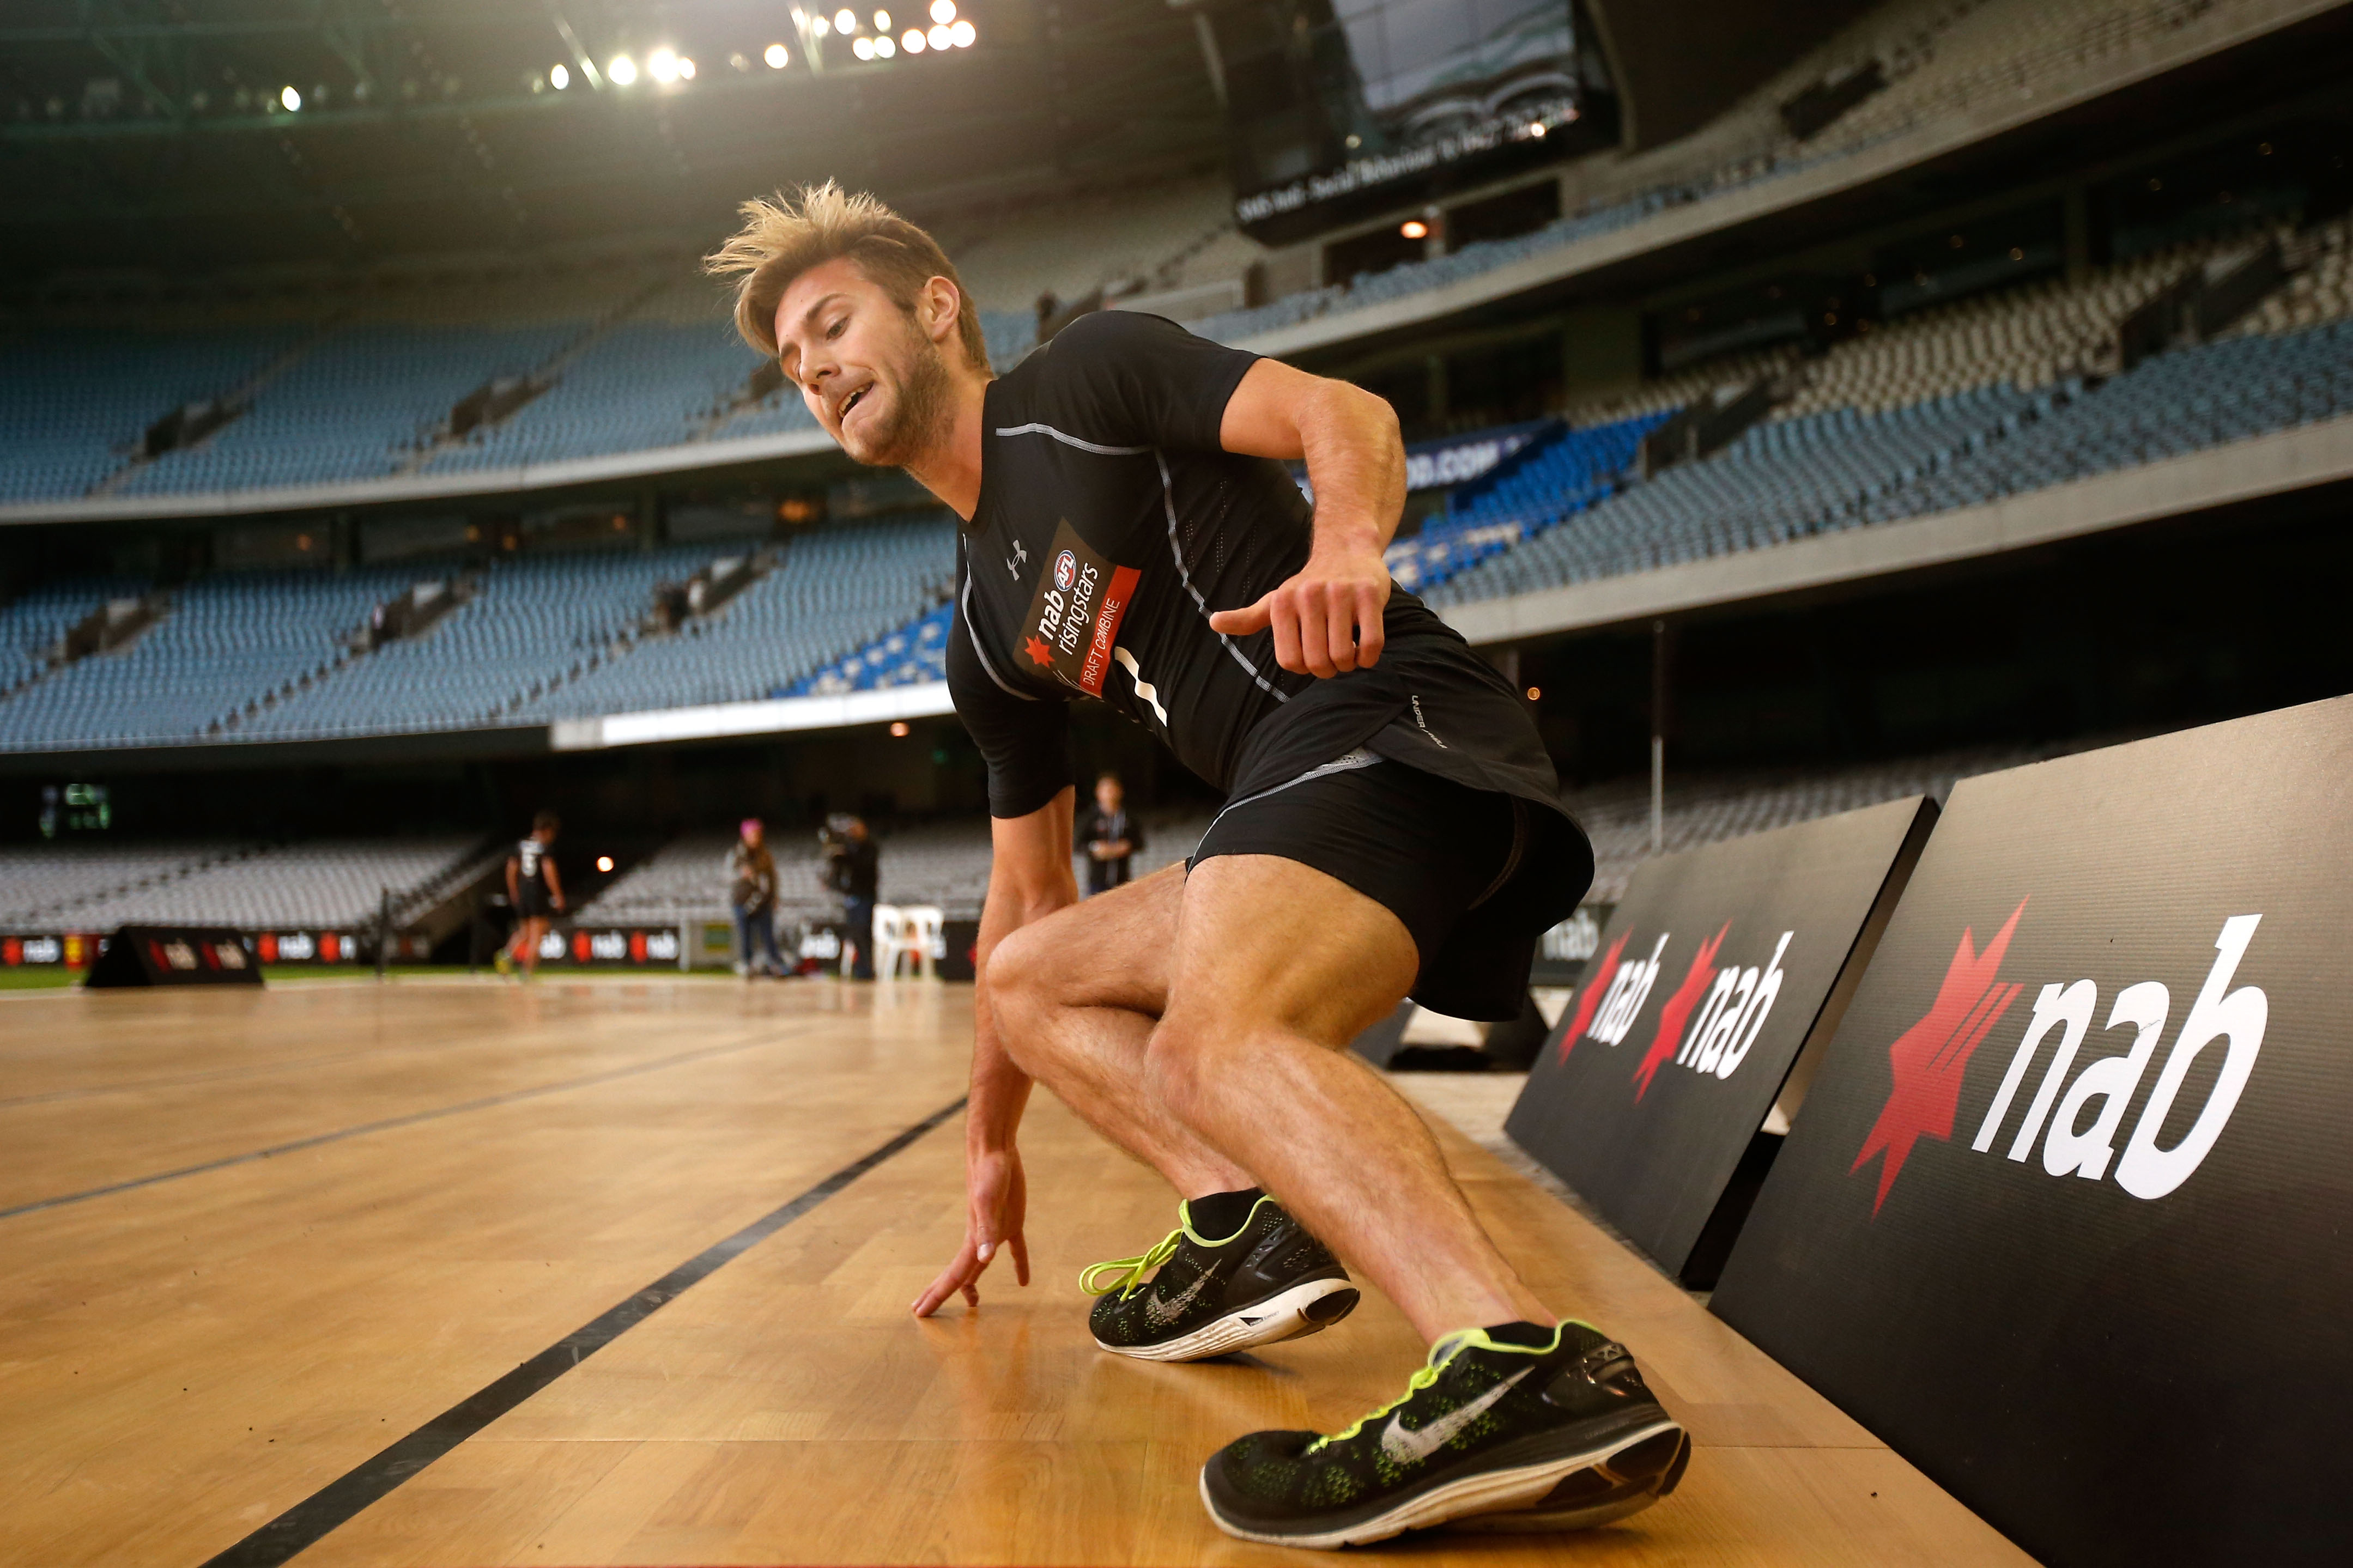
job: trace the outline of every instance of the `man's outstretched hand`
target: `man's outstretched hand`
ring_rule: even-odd
[[[1248,636],[1271,626],[1277,663],[1285,670],[1326,678],[1377,664],[1384,645],[1383,611],[1391,588],[1391,577],[1379,550],[1318,551],[1302,571],[1245,608],[1213,613],[1208,619],[1212,629],[1225,636]]]
[[[978,1307],[977,1280],[1001,1250],[1011,1251],[1018,1282],[1024,1287],[1030,1281],[1025,1238],[1026,1184],[1018,1151],[1009,1147],[1000,1152],[967,1154],[968,1215],[965,1237],[954,1260],[913,1302],[913,1313],[919,1318],[930,1316],[951,1297],[960,1292],[971,1308]]]

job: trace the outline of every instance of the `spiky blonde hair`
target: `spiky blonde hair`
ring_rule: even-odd
[[[960,299],[956,331],[972,366],[986,371],[988,360],[976,309],[952,263],[933,237],[868,193],[849,194],[829,180],[821,184],[742,203],[743,227],[703,261],[706,271],[718,276],[740,275],[733,314],[743,340],[770,359],[778,355],[774,320],[782,297],[793,281],[816,266],[844,257],[904,310],[912,311],[918,293],[930,279],[940,276],[956,284]]]

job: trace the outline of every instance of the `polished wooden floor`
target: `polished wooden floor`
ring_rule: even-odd
[[[34,994],[0,1005],[0,1563],[198,1565],[653,1279],[954,1100],[963,1091],[968,989],[628,981],[288,984],[267,992]],[[951,1120],[711,1277],[303,1552],[301,1564],[1219,1563],[1311,1558],[1226,1540],[1207,1522],[1193,1489],[1201,1458],[1247,1429],[1340,1426],[1399,1392],[1421,1349],[1377,1295],[1335,1332],[1229,1363],[1162,1368],[1100,1354],[1086,1335],[1079,1268],[1148,1246],[1173,1222],[1171,1195],[1041,1096],[1027,1135],[1037,1281],[1025,1292],[999,1279],[978,1313],[913,1323],[905,1308],[961,1234],[959,1121]],[[1544,1293],[1630,1342],[1699,1447],[1678,1496],[1617,1528],[1547,1538],[1417,1536],[1375,1550],[1393,1558],[1556,1563],[1971,1564],[2025,1561],[1988,1526],[1573,1212],[1440,1123],[1440,1135],[1474,1203]]]

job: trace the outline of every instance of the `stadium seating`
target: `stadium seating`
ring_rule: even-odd
[[[279,846],[232,843],[71,845],[0,850],[0,923],[20,931],[63,930],[105,931],[124,923],[225,924],[241,929],[366,927],[375,922],[386,889],[393,895],[396,919],[417,907],[420,894],[448,883],[452,872],[473,862],[478,838],[443,836],[413,839],[321,841]]]
[[[83,577],[39,584],[21,597],[0,607],[0,699],[48,669],[50,657],[67,632],[111,599],[144,594],[145,582],[130,577]]]

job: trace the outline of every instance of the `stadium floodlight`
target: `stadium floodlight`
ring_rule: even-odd
[[[767,46],[763,56],[765,64],[772,69],[784,69],[788,63],[790,57],[786,47],[780,41]]]
[[[956,18],[957,7],[954,0],[932,0],[929,9],[929,15],[934,22],[944,26],[953,24]]]
[[[280,101],[288,111],[299,111],[302,105],[302,97],[297,89],[290,84],[283,87],[280,95]]]
[[[835,30],[845,35],[855,32],[860,25],[854,12],[845,7],[836,13],[833,21]]]
[[[873,40],[872,47],[874,54],[878,58],[886,59],[892,58],[897,51],[893,41],[886,36]]]
[[[911,27],[905,31],[900,40],[901,47],[912,55],[922,53],[927,46],[923,32]]]
[[[638,77],[638,68],[634,60],[628,55],[620,55],[613,58],[607,66],[607,74],[609,79],[618,86],[626,87],[634,83]]]
[[[861,61],[870,61],[875,58],[873,40],[862,36],[854,39],[851,46],[853,54]]]
[[[666,47],[655,49],[649,57],[647,63],[648,73],[659,82],[668,83],[676,81],[681,76],[679,58],[673,50]]]
[[[570,79],[569,70],[565,64],[557,63],[550,69],[549,79],[553,87],[559,90],[567,89]]]
[[[924,35],[928,47],[936,51],[945,50],[953,47],[952,29],[945,25],[934,24]]]
[[[949,27],[955,47],[964,48],[971,47],[976,39],[976,31],[973,23],[966,19],[958,19]]]
[[[690,57],[680,57],[678,63],[678,74],[682,79],[692,80],[696,74],[696,64]]]
[[[886,10],[878,10],[873,13],[872,20],[878,35],[886,35],[890,32],[892,26],[891,15]]]
[[[1419,219],[1409,219],[1401,224],[1399,232],[1403,237],[1413,240],[1426,239],[1430,232],[1428,224]]]

